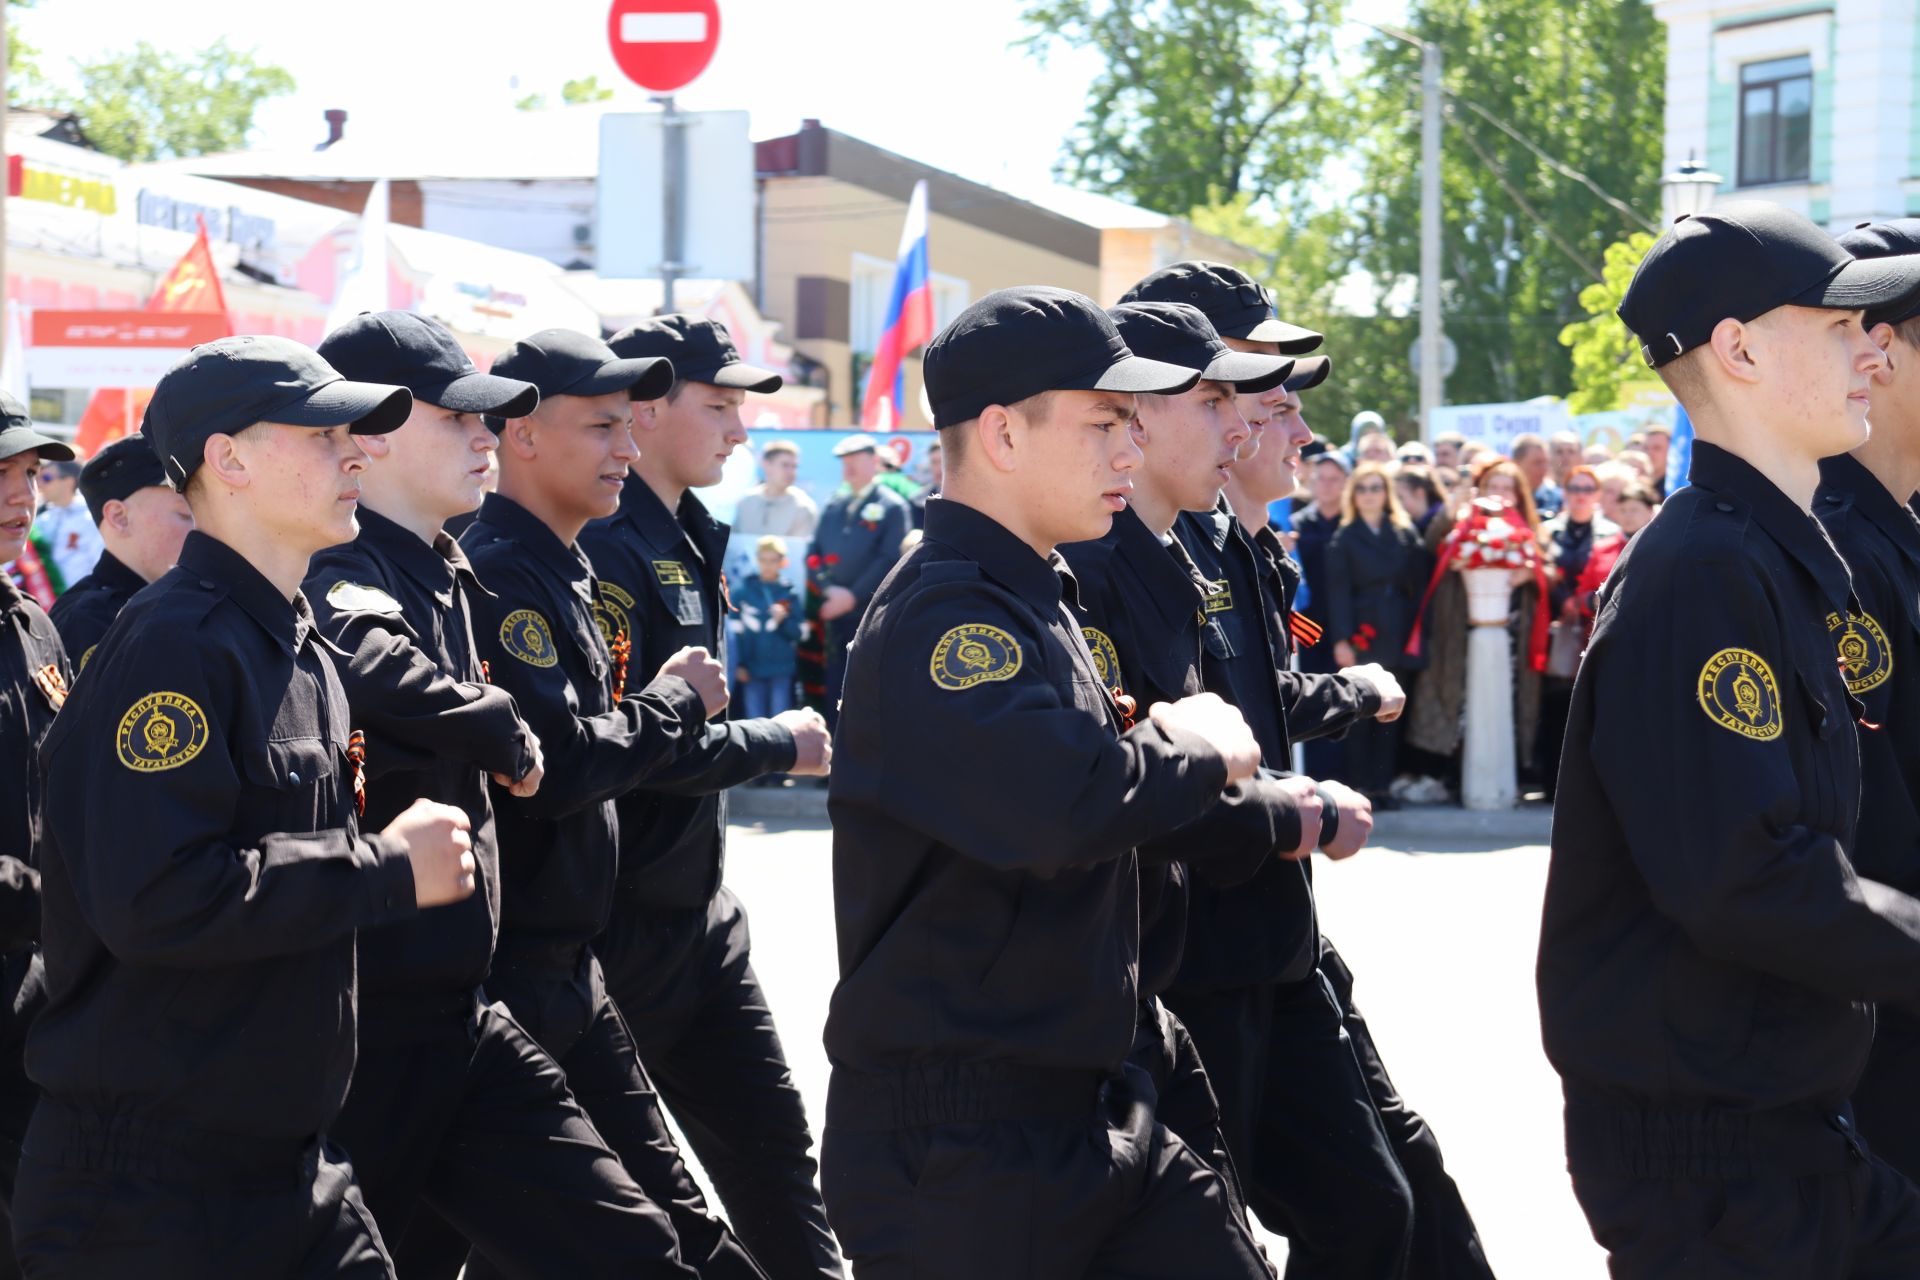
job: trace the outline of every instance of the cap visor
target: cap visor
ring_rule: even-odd
[[[738,362],[725,365],[702,376],[689,375],[687,380],[706,382],[725,388],[742,390],[757,394],[768,394],[779,390],[784,384],[783,375]]]
[[[634,357],[617,359],[603,364],[596,372],[557,393],[578,396],[596,396],[626,391],[633,400],[656,400],[665,397],[671,389],[675,379],[674,367],[666,357]]]
[[[21,427],[0,431],[0,461],[30,450],[39,450],[43,461],[73,461],[77,456],[75,450],[67,443],[28,428]]]
[[[1332,366],[1330,356],[1314,356],[1298,360],[1285,383],[1288,392],[1297,392],[1315,387],[1326,381],[1330,375]]]
[[[1229,383],[1240,393],[1257,393],[1266,391],[1288,379],[1296,365],[1295,358],[1226,351],[1213,358],[1201,376],[1205,379]]]
[[[1786,300],[1786,305],[1846,310],[1876,310],[1904,304],[1920,293],[1920,254],[1852,260],[1826,280],[1801,294]]]
[[[1249,341],[1272,342],[1279,343],[1281,354],[1299,356],[1317,349],[1324,341],[1323,334],[1268,317],[1246,332],[1229,335]]]
[[[418,398],[442,408],[462,413],[491,414],[506,418],[525,417],[535,409],[539,401],[539,389],[531,383],[477,372],[458,377],[437,390],[420,392]]]
[[[412,393],[404,387],[342,380],[325,385],[295,404],[276,410],[264,420],[298,426],[323,427],[351,424],[352,434],[376,434],[388,432],[404,424],[412,410]]]
[[[1193,387],[1201,379],[1200,371],[1168,363],[1130,355],[1109,366],[1084,387],[1063,387],[1059,389],[1103,390],[1140,394],[1177,394]]]

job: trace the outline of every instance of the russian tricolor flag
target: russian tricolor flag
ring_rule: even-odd
[[[934,306],[928,270],[928,189],[925,179],[915,183],[898,251],[897,269],[884,326],[870,367],[861,414],[861,426],[891,431],[900,424],[905,391],[904,364],[906,356],[934,337]]]

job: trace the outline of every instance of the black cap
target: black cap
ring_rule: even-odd
[[[955,426],[977,417],[988,405],[1009,405],[1050,390],[1102,390],[1131,393],[1177,393],[1189,389],[1200,379],[1197,371],[1133,355],[1109,316],[1089,298],[1067,290],[1044,286],[1022,286],[992,293],[969,306],[927,346],[923,360],[923,375],[936,427]]]
[[[1286,391],[1297,392],[1316,387],[1327,380],[1332,368],[1330,356],[1312,356],[1299,359],[1285,382]]]
[[[408,387],[415,400],[457,412],[524,417],[537,406],[540,392],[533,384],[480,372],[450,331],[438,322],[415,312],[391,311],[358,314],[327,335],[316,349],[344,377]]]
[[[1180,302],[1195,306],[1205,313],[1219,334],[1236,339],[1278,343],[1281,355],[1304,355],[1318,348],[1325,339],[1322,334],[1277,320],[1272,295],[1267,289],[1233,266],[1201,261],[1185,261],[1155,271],[1136,284],[1119,300],[1123,304],[1143,301]]]
[[[105,503],[116,500],[124,501],[143,488],[167,486],[166,474],[147,437],[139,434],[116,440],[105,446],[86,463],[79,476],[79,490],[96,525],[102,521]]]
[[[1617,313],[1640,342],[1643,359],[1657,369],[1709,340],[1715,326],[1728,317],[1745,323],[1784,305],[1843,310],[1876,310],[1902,302],[1920,290],[1920,257],[1857,259],[1807,218],[1768,201],[1736,198],[1716,205],[1705,213],[1682,217],[1652,246],[1638,268]]]
[[[181,490],[202,461],[202,445],[215,434],[234,434],[261,421],[316,428],[350,425],[354,434],[383,433],[402,426],[411,411],[412,396],[404,387],[348,381],[312,349],[283,337],[259,335],[223,338],[197,346],[161,378],[148,405],[142,427],[170,480]]]
[[[1204,313],[1185,303],[1135,302],[1118,305],[1108,312],[1129,349],[1142,356],[1198,371],[1201,378],[1231,384],[1237,392],[1255,393],[1268,390],[1286,380],[1296,366],[1294,358],[1232,351],[1220,338]]]
[[[25,407],[9,393],[0,389],[0,461],[30,450],[40,450],[43,461],[71,461],[77,454],[67,443],[40,432],[32,421]]]
[[[543,400],[559,395],[598,396],[625,390],[632,400],[654,400],[665,396],[675,381],[674,365],[659,357],[622,358],[601,340],[574,330],[546,329],[518,341],[494,358],[490,367],[494,375],[534,384]],[[504,427],[504,415],[487,415],[486,422],[497,431]]]
[[[1838,238],[1838,243],[1857,259],[1871,259],[1920,254],[1920,218],[1893,219],[1883,223],[1862,223]],[[1920,295],[1880,308],[1867,308],[1866,322],[1869,326],[1882,323],[1899,324],[1920,314]]]
[[[671,361],[676,379],[765,394],[779,390],[785,384],[781,374],[746,364],[741,359],[727,329],[715,320],[686,314],[672,314],[649,319],[613,335],[607,344],[621,357],[665,357]]]

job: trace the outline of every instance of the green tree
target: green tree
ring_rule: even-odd
[[[1571,351],[1573,391],[1568,400],[1570,411],[1580,414],[1617,409],[1620,384],[1649,375],[1637,344],[1616,313],[1637,268],[1656,238],[1642,231],[1605,248],[1602,278],[1580,292],[1578,301],[1590,318],[1564,326],[1558,340]]]
[[[1443,152],[1444,324],[1461,355],[1445,390],[1451,402],[1510,401],[1566,390],[1572,374],[1569,350],[1558,340],[1565,325],[1580,318],[1579,292],[1599,276],[1605,247],[1647,227],[1657,211],[1663,128],[1664,30],[1643,0],[1413,0],[1407,19],[1413,34],[1442,46],[1448,100]],[[1404,43],[1382,37],[1368,41],[1365,104],[1370,124],[1359,154],[1364,176],[1357,205],[1356,246],[1360,263],[1385,280],[1410,276],[1418,270],[1420,52]]]
[[[239,149],[244,145],[260,102],[293,91],[296,81],[285,68],[259,61],[253,52],[231,48],[223,37],[195,55],[174,55],[141,41],[131,51],[75,63],[79,90],[56,95],[56,105],[75,113],[84,132],[100,150],[132,163]]]
[[[581,104],[613,98],[613,89],[599,84],[596,76],[590,75],[583,78],[572,79],[563,83],[561,91],[562,102],[569,104]]]
[[[14,102],[25,101],[36,95],[40,85],[38,58],[39,49],[22,37],[17,15],[19,11],[34,7],[36,0],[7,0],[6,48],[6,70],[9,100]]]
[[[1055,43],[1097,51],[1108,70],[1090,86],[1085,114],[1066,144],[1058,169],[1063,180],[1162,211],[1179,212],[1241,196],[1270,197],[1300,188],[1330,155],[1347,112],[1333,99],[1326,78],[1343,0],[1028,0],[1021,14],[1028,32],[1017,44],[1043,61]]]

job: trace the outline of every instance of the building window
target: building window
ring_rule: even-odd
[[[849,342],[853,351],[870,355],[875,349],[884,328],[897,267],[896,263],[864,254],[854,254],[850,285]],[[930,271],[929,282],[933,296],[936,332],[955,319],[971,300],[967,281]]]
[[[1812,77],[1810,58],[1803,55],[1747,64],[1741,68],[1739,185],[1746,186],[1807,181],[1810,176]]]

